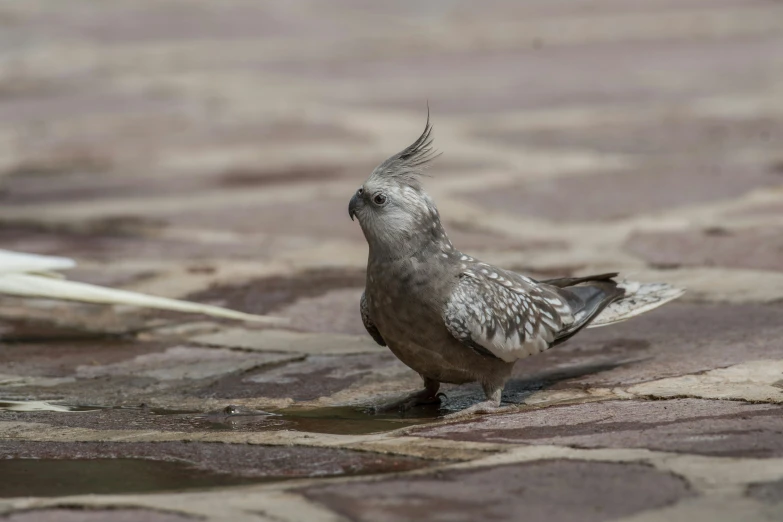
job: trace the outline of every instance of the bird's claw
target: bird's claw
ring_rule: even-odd
[[[375,414],[397,411],[405,412],[417,406],[441,403],[440,396],[444,394],[439,393],[433,396],[428,394],[417,392],[401,399],[384,404],[374,405],[371,411]]]

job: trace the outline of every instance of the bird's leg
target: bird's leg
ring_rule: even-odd
[[[487,400],[481,402],[462,410],[445,416],[444,419],[458,419],[468,417],[477,414],[499,413],[500,412],[513,411],[517,407],[500,407],[502,393],[505,382],[482,383],[482,386]]]
[[[434,404],[441,402],[438,393],[440,385],[438,381],[433,380],[423,377],[425,389],[412,393],[405,397],[391,402],[378,405],[373,408],[375,413],[387,412],[400,410],[405,411],[419,405]]]

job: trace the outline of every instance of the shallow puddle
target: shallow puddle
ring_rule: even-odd
[[[385,432],[408,426],[430,422],[439,416],[438,408],[420,409],[409,412],[404,416],[397,414],[374,414],[358,407],[289,408],[267,412],[249,410],[229,405],[225,409],[207,414],[197,413],[169,412],[158,410],[157,414],[177,415],[190,419],[190,423],[196,428],[214,430],[273,431],[287,430],[331,434],[358,435]]]
[[[325,407],[309,409],[287,408],[277,412],[288,426],[284,429],[321,433],[357,435],[390,431],[407,426],[422,424],[436,420],[442,412],[437,408],[418,408],[407,412],[404,416],[398,413],[373,414],[361,408],[351,407]]]
[[[0,497],[6,498],[31,496],[48,497],[89,494],[143,493],[231,486],[269,481],[275,478],[248,478],[199,470],[181,463],[135,459],[9,459],[0,461],[0,476],[4,478],[0,484]]]
[[[408,471],[430,466],[433,462],[412,457],[380,454],[346,449],[302,446],[271,446],[248,444],[224,444],[177,441],[159,442],[66,442],[44,441],[0,441],[0,497],[57,496],[95,494],[142,493],[216,488],[305,478],[347,476]]]
[[[402,413],[391,413],[373,414],[365,408],[345,406],[313,408],[291,407],[283,409],[264,411],[229,405],[219,410],[206,413],[198,411],[142,407],[118,407],[112,408],[92,406],[56,404],[43,401],[0,400],[0,411],[33,414],[83,412],[85,416],[71,417],[47,416],[47,420],[58,425],[73,427],[86,427],[94,429],[122,429],[123,425],[133,426],[138,429],[151,428],[167,431],[216,430],[253,432],[286,430],[329,434],[356,435],[387,432],[400,428],[432,422],[449,411],[435,407],[421,407]]]

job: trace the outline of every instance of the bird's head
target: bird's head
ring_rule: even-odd
[[[351,219],[357,218],[373,253],[387,257],[397,257],[421,250],[429,244],[443,242],[451,246],[443,231],[436,207],[431,199],[422,189],[420,179],[427,164],[439,155],[432,148],[432,130],[428,115],[427,122],[423,132],[416,141],[402,151],[392,156],[376,167],[368,178],[356,191],[350,201],[348,211]]]

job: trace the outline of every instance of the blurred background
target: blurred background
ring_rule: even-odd
[[[74,257],[79,264],[69,278],[294,318],[294,330],[364,334],[357,310],[367,249],[358,226],[347,218],[347,200],[376,164],[411,143],[422,130],[429,102],[437,149],[443,152],[426,182],[456,246],[485,260],[541,276],[617,270],[688,286],[687,300],[775,300],[783,295],[783,3],[772,0],[580,0],[380,2],[135,0],[97,1],[24,0],[0,2],[0,246],[9,250]],[[4,298],[0,302],[6,336],[40,336],[52,332],[126,332],[170,324],[167,314]]]

